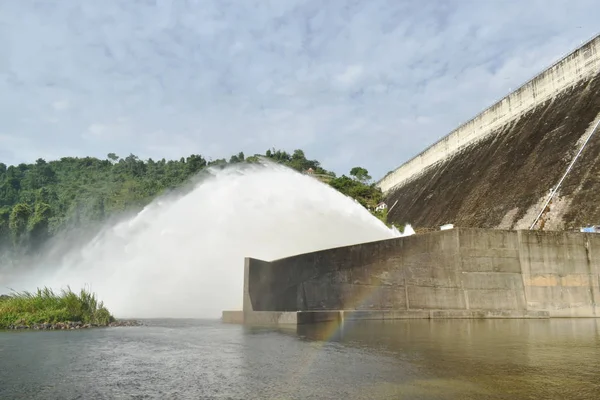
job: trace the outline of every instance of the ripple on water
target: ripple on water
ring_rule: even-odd
[[[356,323],[346,330],[318,327],[302,328],[299,332],[287,330],[253,329],[211,321],[166,320],[148,322],[148,326],[62,332],[0,332],[0,399],[66,399],[163,398],[185,399],[212,398],[253,399],[287,398],[292,399],[377,399],[400,398],[423,399],[517,399],[542,398],[597,399],[600,392],[600,327],[596,320],[515,321],[412,321]]]

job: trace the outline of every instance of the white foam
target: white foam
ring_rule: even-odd
[[[59,269],[40,269],[12,283],[12,287],[18,290],[47,286],[61,288],[68,284],[75,289],[88,284],[117,317],[218,317],[223,309],[242,309],[243,268],[244,257],[248,256],[266,260],[271,260],[306,252],[400,236],[400,232],[388,228],[358,203],[313,178],[276,165],[261,165],[230,168],[215,172],[214,176],[203,180],[189,193],[178,198],[160,198],[134,217],[107,228],[85,246],[70,250],[61,257]]]

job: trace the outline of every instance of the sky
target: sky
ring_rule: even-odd
[[[288,150],[303,149],[309,158],[319,160],[325,168],[340,174],[357,165],[367,168],[375,179],[383,176],[489,106],[598,33],[596,0],[456,0],[452,1],[316,0],[0,0],[0,161],[9,164],[70,156],[93,156],[104,158],[111,152],[123,157],[132,153],[142,158],[175,159],[197,153],[214,160],[244,151],[247,156],[273,148]]]

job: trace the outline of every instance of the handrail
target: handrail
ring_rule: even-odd
[[[560,187],[566,177],[569,173],[573,166],[591,138],[597,129],[600,123],[600,118],[584,142],[576,155],[568,167],[566,171],[556,186],[552,191],[549,197],[542,208],[540,212],[528,230],[532,230],[539,220],[548,205]]]

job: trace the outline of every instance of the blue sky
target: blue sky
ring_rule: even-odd
[[[598,32],[595,0],[458,0],[454,1],[234,0],[101,0],[0,0],[0,161],[9,164],[70,156],[104,156],[111,151],[123,156],[133,153],[143,158],[179,158],[195,152],[211,158],[227,157],[242,150],[247,154],[262,153],[268,148],[304,149],[309,157],[321,160],[325,167],[341,173],[357,165],[366,167],[378,179],[503,96]]]

